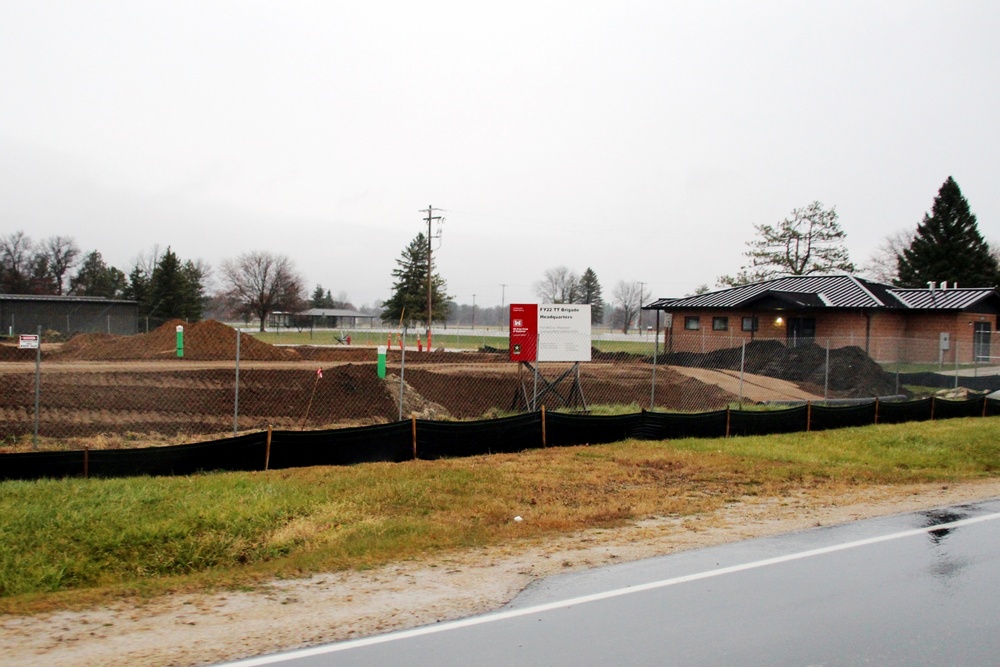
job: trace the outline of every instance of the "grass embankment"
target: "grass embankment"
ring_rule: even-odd
[[[121,595],[153,595],[175,590],[252,585],[262,579],[346,568],[365,568],[443,550],[538,539],[592,527],[610,527],[648,516],[686,516],[711,511],[745,496],[775,497],[811,490],[835,493],[866,485],[965,480],[993,476],[1000,467],[1000,419],[963,419],[779,436],[662,442],[630,441],[611,445],[535,450],[519,454],[434,461],[245,473],[207,474],[180,478],[78,479],[0,483],[0,612],[19,613],[96,603]]]

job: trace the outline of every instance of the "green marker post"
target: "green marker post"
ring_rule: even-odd
[[[176,355],[179,359],[183,357],[184,349],[184,345],[183,336],[184,328],[181,324],[176,327]]]
[[[384,379],[386,375],[386,364],[387,346],[378,346],[377,351],[378,355],[377,374],[380,379]]]

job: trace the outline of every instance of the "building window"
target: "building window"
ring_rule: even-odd
[[[742,331],[758,331],[758,319],[755,315],[751,317],[742,317]]]
[[[686,316],[684,320],[684,330],[700,330],[700,318],[697,316]]]
[[[728,324],[728,317],[723,317],[718,316],[714,317],[712,323],[714,331],[727,331],[729,327]]]

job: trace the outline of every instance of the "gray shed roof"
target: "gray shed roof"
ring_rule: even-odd
[[[130,304],[136,304],[137,302],[133,300],[115,299],[109,299],[104,297],[82,296],[48,295],[8,294],[0,294],[0,300],[7,301],[43,302],[70,303],[107,303]]]
[[[342,309],[314,308],[298,313],[300,315],[315,317],[344,317],[367,318],[372,318],[376,316],[357,311]]]

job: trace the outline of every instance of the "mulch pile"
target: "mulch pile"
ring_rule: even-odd
[[[67,341],[58,352],[52,353],[51,358],[58,360],[147,360],[176,358],[176,326],[184,325],[184,360],[219,360],[236,359],[236,330],[213,320],[208,320],[189,324],[179,320],[173,320],[148,333],[131,336],[116,336],[104,334],[80,334]],[[254,361],[296,361],[302,359],[295,350],[276,347],[262,342],[247,334],[240,333],[240,359]]]

